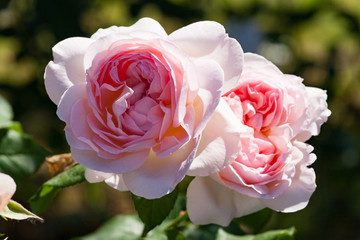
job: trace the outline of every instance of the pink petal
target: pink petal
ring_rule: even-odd
[[[284,212],[294,212],[302,209],[306,207],[311,196],[316,188],[315,177],[315,173],[313,169],[306,166],[310,163],[314,161],[314,154],[310,154],[312,147],[309,145],[300,142],[295,145],[300,148],[304,155],[304,159],[297,166],[295,175],[292,180],[290,187],[284,191],[281,195],[273,199],[262,199],[263,204],[268,207],[274,210]]]
[[[187,174],[194,176],[207,176],[221,170],[226,166],[234,161],[238,154],[241,147],[240,134],[246,130],[239,119],[235,116],[230,108],[223,99],[220,102],[208,124],[202,133],[200,143],[197,152],[196,157]]]
[[[16,190],[16,185],[14,181],[10,176],[3,173],[0,173],[0,212],[6,207]]]
[[[243,52],[239,43],[234,39],[228,37],[223,26],[215,22],[207,21],[202,21],[191,24],[175,31],[169,35],[169,40],[173,42],[177,45],[187,54],[191,57],[198,58],[205,58],[215,60],[221,67],[224,71],[224,83],[223,92],[227,92],[236,85],[242,71],[243,63]]]
[[[50,61],[45,70],[44,79],[45,77],[45,87],[48,94],[51,100],[56,104],[58,104],[62,95],[68,88],[74,84],[81,83],[85,82],[85,73],[83,61],[84,54],[89,45],[93,42],[91,39],[78,37],[72,37],[64,40],[55,45],[53,48],[54,61]]]
[[[288,150],[291,145],[290,141],[293,137],[294,136],[293,131],[290,125],[288,124],[282,124],[284,125],[272,127],[270,130],[269,135],[268,137],[273,144],[281,151],[284,152],[288,151]]]
[[[106,159],[99,157],[95,151],[91,150],[86,150],[71,148],[71,151],[73,159],[86,167],[94,170],[103,172],[107,172],[111,171],[112,173],[121,174],[127,172],[132,171],[138,168],[143,165],[147,158],[149,154],[149,150],[145,150],[137,152],[131,152],[120,155],[118,159]]]
[[[167,157],[160,158],[153,152],[151,152],[146,162],[140,167],[134,171],[122,174],[124,181],[129,190],[136,195],[150,199],[159,198],[171,192],[180,181],[184,178],[185,174],[194,158],[198,143],[198,139],[193,139],[186,144],[186,145]]]
[[[154,47],[158,47],[159,38],[160,39],[164,37],[150,30],[148,31],[133,31],[130,29],[126,30],[122,29],[125,27],[120,27],[121,30],[110,33],[112,34],[102,36],[92,43],[87,50],[84,56],[84,63],[85,69],[89,69],[91,67],[96,70],[98,65],[105,59],[113,56],[115,52],[119,52],[129,48],[133,48],[138,45],[145,45]],[[94,75],[97,73],[89,71],[90,75]]]

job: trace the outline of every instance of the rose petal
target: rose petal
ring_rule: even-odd
[[[244,70],[243,74],[250,73],[256,73],[260,72],[264,74],[264,73],[272,79],[272,81],[280,81],[283,79],[277,79],[273,77],[281,75],[280,76],[284,75],[272,62],[261,56],[257,54],[251,53],[245,53],[244,56]]]
[[[234,39],[228,37],[223,26],[219,23],[208,21],[204,21],[191,24],[175,31],[169,35],[169,39],[181,48],[188,55],[195,58],[205,58],[214,60],[221,66],[224,71],[224,80],[223,92],[226,92],[236,85],[242,71],[243,61],[243,52],[239,43]]]
[[[109,178],[113,176],[115,174],[109,173],[108,173],[97,171],[90,169],[87,168],[85,172],[85,176],[86,180],[90,183],[96,183],[104,181]]]
[[[59,102],[57,112],[56,112],[58,116],[62,121],[66,122],[70,122],[70,118],[72,109],[75,103],[81,99],[85,98],[86,96],[86,83],[81,83],[83,84],[77,84],[72,86],[67,89],[61,101]]]
[[[13,179],[8,175],[1,173],[0,174],[0,212],[6,207],[16,190],[16,185]]]
[[[231,190],[221,185],[215,181],[208,177],[197,177],[189,184],[187,191],[187,208],[190,220],[194,223],[203,225],[204,224],[215,223],[223,226],[227,226],[235,216],[236,210],[233,200],[233,194]]]
[[[235,217],[241,217],[249,214],[254,213],[264,208],[265,208],[265,206],[260,200],[256,198],[252,198],[242,194],[238,193],[234,191],[233,194],[233,200],[236,208],[236,212]]]
[[[79,37],[72,37],[64,40],[55,45],[53,48],[54,61],[49,62],[45,70],[44,79],[45,77],[45,87],[48,94],[51,100],[56,104],[58,104],[62,95],[68,88],[74,84],[79,83],[85,82],[85,72],[84,68],[83,61],[84,54],[89,45],[93,42],[91,39]]]
[[[196,109],[197,106],[195,106],[195,112],[198,113],[203,112],[202,116],[200,116],[200,120],[194,133],[194,136],[197,136],[203,130],[220,101],[221,94],[221,90],[223,83],[223,72],[219,65],[215,62],[210,60],[204,59],[194,60],[194,62],[198,72],[197,79],[199,88],[198,95],[202,101],[201,105],[202,109]]]
[[[189,184],[187,191],[187,208],[189,217],[194,224],[206,224],[213,223],[225,226],[229,225],[229,224],[234,217],[240,217],[257,211],[265,207],[259,200],[245,196],[225,187],[209,177],[197,177]]]
[[[98,39],[107,35],[117,33],[128,33],[134,31],[139,31],[152,32],[164,37],[168,36],[166,32],[163,28],[156,20],[149,18],[142,18],[132,25],[128,27],[122,27],[112,26],[108,28],[104,29],[101,28],[95,33],[91,36],[91,39]]]
[[[71,151],[73,159],[88,168],[99,171],[104,172],[108,172],[110,169],[112,173],[120,174],[134,170],[140,167],[146,160],[149,154],[149,150],[147,150],[131,153],[125,153],[120,155],[118,159],[106,159],[99,157],[95,151],[91,150],[86,150],[71,148]]]
[[[184,177],[195,155],[198,143],[198,139],[193,139],[186,144],[186,145],[167,157],[163,158],[157,157],[154,152],[151,152],[147,161],[139,168],[131,172],[123,174],[124,181],[129,190],[136,195],[150,199],[162,197],[162,196],[171,192],[175,187]]]
[[[219,171],[235,160],[241,148],[240,135],[242,132],[246,131],[239,119],[235,116],[230,108],[224,100],[221,100],[212,117],[202,133],[200,142],[195,159],[190,168],[187,174],[194,176],[206,176]]]
[[[99,68],[97,68],[105,58],[112,57],[115,52],[119,52],[125,49],[133,48],[139,45],[143,44],[151,46],[156,46],[157,42],[161,36],[150,31],[144,32],[137,32],[139,31],[132,32],[123,31],[115,33],[105,36],[107,37],[102,37],[93,42],[88,48],[84,56],[84,65],[85,69],[89,69],[91,66],[95,71]],[[96,72],[90,72],[90,75],[95,75]]]
[[[127,191],[128,189],[125,184],[123,180],[122,175],[120,174],[107,173],[93,170],[89,169],[86,169],[85,173],[85,177],[87,181],[91,183],[95,183],[104,181],[111,187],[116,189],[120,191]]]
[[[307,141],[311,136],[315,136],[319,134],[321,125],[326,122],[328,118],[331,114],[331,111],[327,108],[328,106],[326,100],[327,98],[326,91],[318,88],[310,87],[306,87],[306,91],[309,97],[308,102],[309,102],[307,110],[308,115],[306,121],[302,127],[301,131],[295,138],[300,141]]]
[[[291,185],[279,196],[273,199],[262,199],[263,204],[268,207],[274,210],[284,212],[294,212],[302,209],[306,207],[311,196],[316,188],[315,177],[316,179],[315,173],[313,169],[306,166],[310,163],[314,161],[314,154],[309,154],[313,147],[304,143],[298,142],[294,144],[302,151],[304,156],[302,162],[296,166],[296,171],[295,175],[292,179]]]

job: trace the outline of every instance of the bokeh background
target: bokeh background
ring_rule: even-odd
[[[333,114],[322,128],[321,135],[313,138],[309,141],[314,147],[318,160],[312,165],[317,174],[317,188],[307,208],[296,213],[289,214],[273,213],[271,220],[263,230],[295,226],[297,230],[296,239],[360,239],[360,123],[360,1],[354,0],[171,0],[0,0],[0,94],[8,99],[14,109],[15,119],[22,124],[25,132],[31,135],[52,154],[63,153],[69,151],[63,132],[64,124],[56,117],[56,107],[48,98],[44,88],[43,77],[45,66],[52,58],[51,48],[58,42],[68,37],[77,36],[88,37],[98,29],[114,25],[131,25],[139,18],[147,16],[158,20],[169,33],[182,26],[199,20],[214,20],[223,24],[230,36],[236,38],[241,44],[245,52],[257,52],[272,61],[283,71],[303,77],[305,85],[319,87],[327,90],[329,107]],[[82,184],[65,189],[59,194],[50,208],[42,216],[46,219],[44,224],[0,220],[0,232],[5,233],[12,239],[68,239],[92,232],[105,221],[116,214],[135,213],[128,193],[121,193],[111,189],[103,184]],[[19,183],[14,199],[26,206],[28,199],[49,176],[45,164],[34,177]]]

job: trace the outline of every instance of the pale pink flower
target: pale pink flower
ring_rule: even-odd
[[[9,202],[16,190],[16,185],[14,181],[9,175],[2,173],[0,173],[0,214],[6,206],[7,206]]]
[[[233,218],[249,214],[266,207],[283,212],[292,212],[297,211],[305,207],[316,187],[314,170],[308,167],[315,161],[316,157],[312,152],[313,147],[305,143],[311,136],[319,134],[320,127],[327,119],[330,114],[326,102],[326,93],[320,89],[305,87],[302,83],[302,79],[295,76],[283,74],[275,65],[259,55],[246,53],[244,57],[244,67],[243,72],[237,85],[222,96],[238,120],[238,125],[244,125],[243,130],[240,136],[241,144],[240,152],[234,161],[222,170],[207,177],[196,177],[188,187],[187,198],[187,206],[190,218],[193,222],[201,224],[216,223],[222,225],[228,225]]]
[[[129,189],[134,194],[148,198],[158,198],[172,191],[177,183],[181,181],[192,163],[197,150],[201,151],[204,145],[199,144],[200,137],[206,143],[216,142],[229,143],[234,147],[220,149],[221,157],[207,163],[214,158],[211,154],[197,161],[196,166],[202,166],[203,171],[211,173],[222,169],[238,151],[237,130],[231,127],[228,131],[218,131],[217,139],[210,139],[200,135],[214,113],[222,121],[213,124],[218,124],[219,129],[225,129],[228,122],[225,110],[215,110],[219,103],[221,94],[229,90],[237,81],[242,70],[243,52],[238,42],[227,36],[223,27],[218,23],[207,21],[195,23],[182,28],[168,35],[158,22],[149,18],[143,18],[130,27],[112,27],[99,30],[89,38],[73,37],[59,42],[53,49],[54,61],[49,62],[45,72],[45,86],[51,100],[58,105],[57,115],[66,123],[65,132],[74,160],[87,167],[86,177],[89,182],[105,181],[114,188],[121,190]]]

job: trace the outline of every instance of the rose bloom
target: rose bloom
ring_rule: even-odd
[[[158,198],[172,191],[188,171],[197,151],[202,153],[202,148],[210,143],[220,146],[231,144],[229,148],[222,147],[218,156],[203,152],[191,169],[207,174],[218,171],[235,158],[238,151],[239,138],[237,127],[227,127],[233,121],[228,119],[230,108],[216,109],[220,101],[221,94],[229,90],[237,81],[242,71],[243,55],[241,47],[237,41],[228,37],[222,25],[211,21],[198,22],[182,28],[168,35],[158,22],[149,18],[143,18],[130,27],[112,27],[99,30],[89,38],[76,37],[65,39],[54,46],[53,50],[54,60],[47,65],[45,72],[45,87],[50,98],[58,107],[57,114],[66,124],[65,131],[67,140],[70,146],[73,159],[88,168],[85,175],[89,182],[104,181],[118,190],[129,190],[137,195],[149,198]],[[200,135],[208,124],[217,126],[225,131],[216,131],[217,137]]]
[[[2,173],[0,173],[0,215],[1,213],[1,212],[8,204],[11,198],[15,192],[16,190],[16,185],[14,181],[9,175]]]
[[[196,177],[189,185],[187,195],[187,206],[190,219],[194,222],[200,224],[216,223],[225,226],[235,217],[246,215],[267,207],[277,211],[286,212],[293,212],[304,208],[307,204],[316,187],[314,169],[307,167],[315,161],[316,157],[312,152],[313,147],[305,143],[311,136],[319,134],[321,124],[325,122],[330,114],[327,107],[325,91],[317,88],[305,87],[302,83],[302,79],[296,76],[283,74],[278,68],[269,61],[256,54],[246,53],[244,57],[244,69],[239,81],[233,88],[222,96],[238,120],[238,124],[245,127],[240,135],[241,145],[240,153],[232,163],[220,171],[207,177]]]

